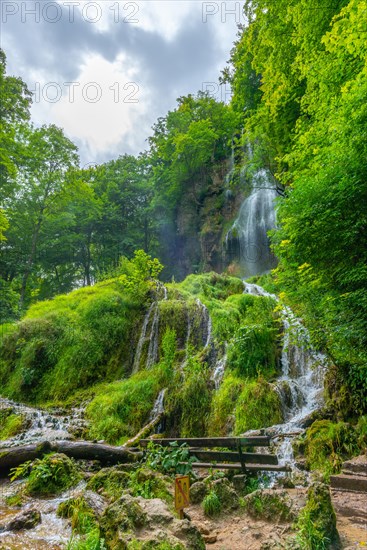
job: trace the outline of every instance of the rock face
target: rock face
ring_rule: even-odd
[[[157,498],[147,499],[140,497],[135,498],[128,495],[124,495],[108,507],[102,516],[100,524],[103,535],[106,541],[107,547],[116,550],[124,550],[131,541],[138,541],[148,548],[153,548],[157,544],[165,541],[177,549],[205,550],[205,544],[199,531],[188,519],[178,520],[169,509],[166,503]]]
[[[32,529],[41,522],[41,515],[39,511],[35,509],[30,509],[19,514],[13,518],[7,523],[0,526],[0,531],[19,531],[25,529]]]

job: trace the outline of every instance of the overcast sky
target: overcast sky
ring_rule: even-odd
[[[36,124],[53,123],[63,127],[67,136],[77,144],[80,150],[82,164],[106,161],[126,152],[136,154],[146,148],[146,140],[156,119],[175,107],[176,98],[208,87],[217,98],[224,100],[228,90],[216,91],[215,87],[221,70],[225,65],[237,32],[237,23],[241,22],[241,2],[203,2],[195,0],[96,1],[81,0],[37,1],[1,1],[1,45],[7,56],[8,74],[21,75],[35,95],[31,116]]]

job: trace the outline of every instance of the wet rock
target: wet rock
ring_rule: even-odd
[[[208,491],[206,484],[203,482],[200,481],[193,483],[190,488],[190,502],[193,504],[198,504],[202,502]]]
[[[23,512],[15,517],[6,524],[0,527],[0,531],[19,531],[25,529],[32,529],[41,522],[41,515],[39,511],[35,509],[31,509]]]

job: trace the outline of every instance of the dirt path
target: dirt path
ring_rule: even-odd
[[[291,522],[274,522],[251,518],[244,510],[240,508],[230,513],[223,514],[218,518],[211,520],[204,515],[200,505],[191,505],[187,512],[191,519],[200,530],[206,542],[206,548],[210,550],[262,550],[276,548],[282,548],[287,537],[292,533]],[[287,490],[296,508],[300,508],[305,504],[306,496],[306,490],[302,489]]]

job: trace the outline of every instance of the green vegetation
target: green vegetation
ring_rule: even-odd
[[[307,503],[301,512],[297,520],[296,525],[298,532],[296,539],[300,544],[302,549],[309,550],[326,550],[330,548],[339,548],[339,538],[336,526],[336,518],[334,510],[332,506],[329,489],[326,485],[320,484],[315,484],[308,489]]]
[[[294,518],[294,515],[287,500],[287,493],[281,494],[269,491],[257,490],[243,498],[243,505],[247,513],[256,518],[261,518],[268,520],[287,521]]]
[[[221,513],[222,505],[220,499],[215,490],[211,490],[204,498],[202,505],[203,510],[205,515],[212,518],[217,516]]]
[[[313,423],[311,427],[307,430],[302,445],[306,459],[308,468],[321,470],[327,478],[332,474],[340,472],[343,461],[359,453],[366,444],[365,433],[362,422],[355,428],[349,424],[344,422],[334,423],[328,420],[321,420]]]
[[[12,469],[11,474],[12,481],[18,478],[26,477],[26,491],[32,495],[50,495],[59,493],[69,488],[77,483],[81,478],[80,474],[73,460],[61,453],[48,454],[43,459],[37,459],[32,462],[29,461],[16,468]]]
[[[250,429],[257,429],[277,424],[282,422],[282,412],[280,399],[278,394],[272,386],[264,379],[260,377],[259,379],[248,383],[241,393],[237,401],[235,413],[235,433],[238,434],[245,432]]]
[[[6,440],[22,432],[27,426],[27,422],[24,416],[17,414],[13,413],[11,408],[9,409],[0,409],[0,440]]]

